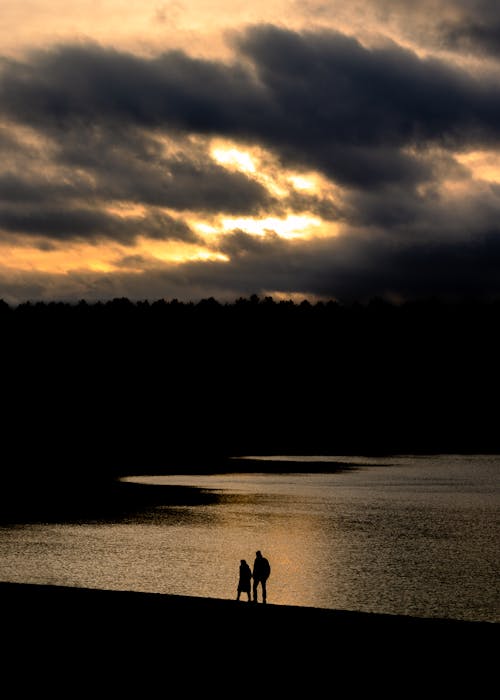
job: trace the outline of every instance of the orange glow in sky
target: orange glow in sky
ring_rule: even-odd
[[[496,183],[500,183],[500,153],[493,151],[473,151],[455,155],[456,159],[470,170],[474,178]]]

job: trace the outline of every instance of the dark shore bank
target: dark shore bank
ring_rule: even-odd
[[[225,456],[192,458],[181,459],[168,461],[151,469],[138,466],[116,475],[87,473],[82,469],[76,469],[70,474],[64,474],[57,470],[52,472],[44,467],[36,474],[23,470],[4,479],[0,493],[0,524],[10,525],[28,522],[78,522],[84,520],[118,520],[137,512],[144,512],[160,505],[198,505],[218,502],[222,497],[210,489],[201,489],[196,486],[143,484],[125,481],[120,477],[154,474],[205,474],[270,472],[277,473],[302,472],[305,464],[295,460],[266,461],[262,459],[234,458]],[[335,472],[356,469],[356,465],[340,461],[334,464],[321,461],[307,461],[307,472]]]
[[[489,397],[499,394],[500,303],[441,303],[434,301],[393,305],[379,302],[362,305],[277,303],[253,298],[226,305],[211,299],[195,305],[161,300],[152,304],[119,299],[103,304],[23,304],[14,310],[0,304],[5,376],[1,394],[4,406],[1,452],[3,476],[37,477],[41,472],[72,477],[78,470],[89,478],[135,472],[139,468],[155,472],[173,465],[177,470],[187,450],[202,463],[228,455],[309,454],[500,453],[498,422]]]
[[[75,675],[83,685],[98,677],[102,692],[106,684],[118,691],[152,683],[183,683],[184,692],[206,688],[208,694],[223,696],[243,694],[237,687],[242,681],[250,696],[255,676],[264,676],[274,689],[308,688],[311,697],[320,697],[320,684],[349,684],[349,695],[370,688],[396,696],[398,690],[432,682],[433,690],[471,687],[478,699],[495,680],[499,635],[499,624],[438,619],[422,619],[402,616],[310,608],[171,595],[26,584],[0,583],[0,599],[6,668],[21,661],[28,669],[46,669],[36,682],[46,687],[64,689],[63,673],[70,673],[69,687],[74,691]],[[23,682],[35,680],[28,672]]]

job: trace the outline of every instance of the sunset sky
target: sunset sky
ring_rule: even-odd
[[[433,296],[448,298],[500,296],[500,2],[496,0],[255,0],[178,0],[1,0],[0,15],[0,297],[12,305],[28,300],[104,300],[112,298],[197,300],[211,296],[228,301],[255,293],[276,298],[360,300],[381,296],[391,301]]]

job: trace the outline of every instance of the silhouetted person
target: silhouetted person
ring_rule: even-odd
[[[258,602],[258,585],[260,582],[262,589],[262,595],[263,603],[266,603],[267,598],[266,583],[271,571],[270,565],[268,559],[264,557],[260,551],[257,551],[255,561],[254,559],[253,574],[253,602]]]
[[[237,600],[240,600],[240,593],[246,593],[248,597],[248,601],[251,601],[251,583],[252,573],[250,567],[247,563],[243,558],[240,562],[239,573],[239,578],[237,592]]]

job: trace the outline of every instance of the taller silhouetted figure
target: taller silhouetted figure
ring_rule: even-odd
[[[262,602],[266,604],[267,597],[266,582],[270,575],[271,569],[268,559],[262,555],[261,551],[257,551],[255,561],[254,559],[253,574],[253,602],[258,602],[258,585],[260,582],[262,589]]]

